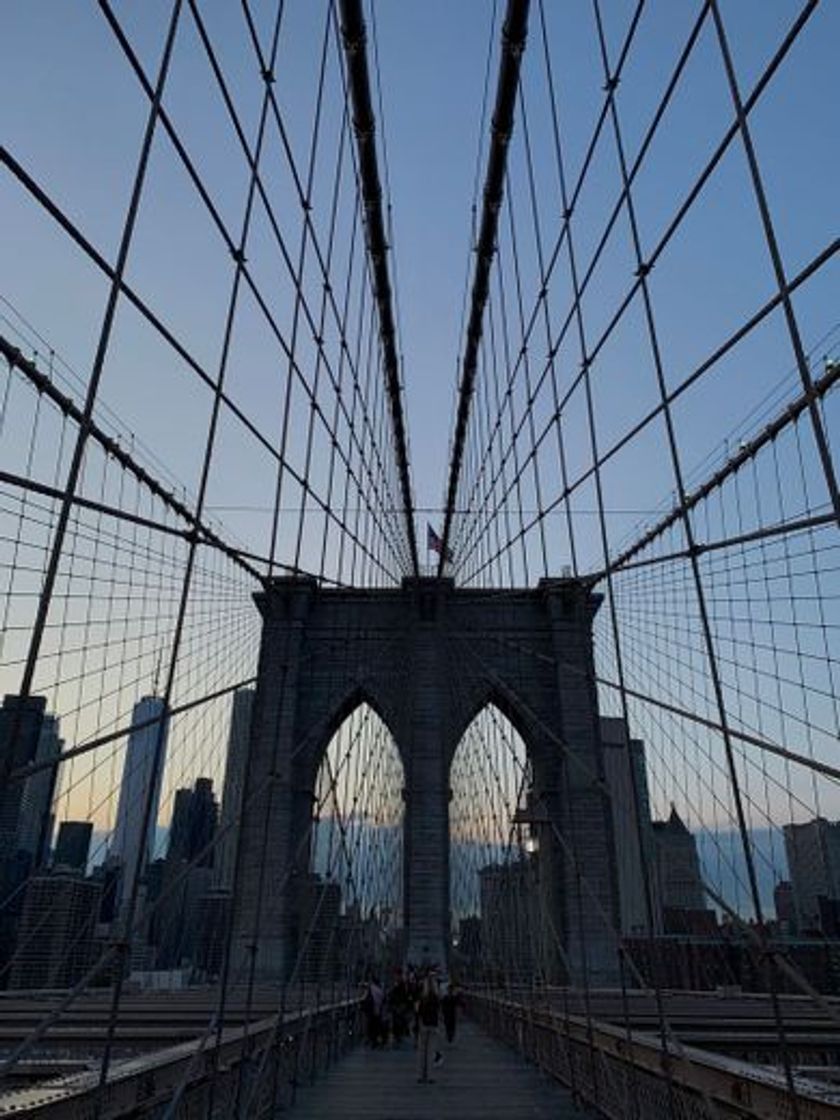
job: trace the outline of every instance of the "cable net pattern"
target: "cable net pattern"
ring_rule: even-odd
[[[582,581],[601,596],[593,631],[602,749],[597,778],[609,800],[616,860],[616,910],[599,914],[613,942],[623,1004],[595,992],[589,979],[562,992],[536,965],[553,933],[550,921],[523,918],[529,903],[546,898],[533,855],[533,882],[524,886],[527,854],[513,842],[533,813],[509,800],[505,766],[516,766],[522,746],[487,730],[487,754],[465,774],[455,756],[455,804],[466,804],[485,783],[496,792],[478,799],[483,831],[498,829],[498,801],[513,856],[503,875],[510,901],[498,913],[489,899],[490,858],[471,869],[468,896],[483,902],[472,959],[461,962],[488,986],[485,1011],[495,1028],[557,1073],[559,1057],[544,1050],[553,1030],[565,1080],[575,1084],[572,1022],[656,1023],[664,1049],[680,1052],[680,988],[760,991],[790,1115],[800,1115],[794,1069],[800,1045],[788,993],[806,994],[817,1017],[836,1018],[826,1001],[835,933],[833,849],[837,802],[836,735],[835,545],[840,510],[834,460],[838,331],[831,298],[838,248],[822,183],[807,184],[808,229],[787,204],[797,176],[787,156],[801,148],[800,121],[825,119],[819,77],[820,39],[835,18],[810,2],[745,23],[743,11],[713,1],[662,13],[647,4],[607,5],[594,1],[571,14],[540,2],[529,5],[508,4],[498,45],[496,99],[485,97],[483,196],[476,187],[440,571],[468,586],[511,590],[546,578]],[[607,1106],[593,1074],[581,1092],[609,1114],[645,1114],[638,1069]],[[578,907],[596,907],[598,887],[564,836],[554,836],[579,877]],[[606,1040],[589,1038],[592,1068],[612,1078]],[[508,938],[509,967],[490,968],[491,940]],[[579,666],[557,654],[558,673],[580,673]],[[493,1021],[492,999],[513,1001]],[[544,670],[543,654],[530,650],[535,673]],[[667,1083],[671,1111],[678,1109],[675,1084]],[[645,1011],[628,993],[646,989]],[[529,657],[526,641],[510,656]]]
[[[164,1115],[275,1115],[302,1084],[359,1035],[360,984],[404,962],[404,777],[397,741],[379,713],[362,701],[328,738],[293,866],[297,945],[283,984],[261,988],[254,960],[231,965],[239,827],[256,806],[243,795],[262,634],[253,599],[275,576],[384,591],[419,573],[400,367],[402,350],[374,3],[165,3],[157,14],[106,0],[76,17],[102,66],[71,81],[59,27],[48,29],[50,127],[78,131],[80,155],[100,175],[102,196],[87,196],[59,162],[30,154],[27,97],[17,99],[0,154],[11,251],[55,261],[37,289],[12,275],[0,299],[0,978],[21,1029],[2,1041],[0,1108],[12,1104],[23,1062],[56,1055],[63,1032],[95,1018],[100,1030],[83,1055],[91,1069],[49,1090],[99,1118],[135,1107],[138,1078],[121,1080],[138,1023],[177,998],[180,1018],[142,1072]],[[835,95],[825,47],[838,32],[837,8],[811,0],[756,10],[712,0],[674,6],[512,0],[481,13],[480,44],[489,43],[472,209],[456,399],[437,575],[503,595],[546,579],[580,583],[598,595],[592,679],[601,739],[594,778],[611,809],[615,907],[603,908],[592,872],[539,802],[525,730],[491,703],[468,725],[449,770],[451,973],[468,987],[471,1011],[608,1116],[730,1115],[726,1066],[685,1044],[712,999],[747,990],[762,1034],[733,1040],[728,1057],[773,1065],[761,1084],[797,1120],[819,1095],[800,1067],[837,1064],[833,1041],[815,1056],[808,1030],[836,1022],[840,912],[837,485],[836,190],[809,146]],[[566,932],[594,914],[610,938],[618,986],[604,992],[570,961]],[[454,698],[465,705],[487,672],[487,634],[452,650]],[[568,869],[569,898],[552,895],[548,850]],[[510,656],[546,671],[525,640]],[[70,308],[53,323],[40,320],[42,302]],[[552,670],[580,673],[558,653]]]
[[[82,156],[109,188],[107,213],[55,164],[29,155],[26,114],[13,113],[2,152],[4,205],[28,238],[28,252],[52,251],[55,273],[42,279],[49,292],[76,292],[72,322],[45,323],[24,282],[5,291],[0,309],[0,636],[2,864],[0,878],[0,985],[14,991],[49,988],[63,993],[32,1011],[0,1059],[10,1077],[23,1060],[55,1054],[54,1027],[72,1023],[95,998],[102,1034],[83,1053],[97,1074],[55,1092],[87,1094],[98,1116],[114,1092],[137,1004],[157,1006],[145,989],[191,990],[186,1027],[169,1035],[192,1052],[160,1055],[158,1077],[171,1079],[170,1115],[183,1103],[208,1115],[289,1100],[297,1077],[342,1049],[357,1031],[359,983],[400,958],[402,769],[391,735],[367,707],[350,716],[327,745],[302,850],[297,953],[281,991],[258,988],[252,970],[229,967],[240,823],[249,811],[246,762],[260,649],[260,618],[252,599],[274,576],[310,577],[330,586],[390,587],[417,568],[403,416],[387,264],[377,256],[365,160],[383,136],[359,127],[351,67],[361,62],[342,32],[352,13],[335,7],[244,3],[236,11],[176,0],[154,15],[107,3],[80,15],[76,32],[102,62],[96,73],[69,76],[58,25],[42,47],[55,64],[45,98],[54,122],[78,129]],[[214,1056],[200,1105],[189,1099],[205,1055]],[[22,53],[32,28],[24,19],[16,30]],[[235,1078],[221,1059],[230,1046]]]

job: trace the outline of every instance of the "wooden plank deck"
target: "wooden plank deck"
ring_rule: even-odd
[[[344,1058],[314,1085],[300,1088],[290,1115],[294,1120],[487,1120],[566,1120],[581,1117],[568,1091],[524,1062],[515,1052],[484,1035],[473,1023],[461,1020],[453,1046],[442,1040],[443,1065],[431,1070],[432,1084],[417,1084],[417,1056],[413,1046],[405,1042],[402,1049],[373,1051],[361,1046]]]

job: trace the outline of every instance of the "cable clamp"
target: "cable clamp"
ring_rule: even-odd
[[[275,75],[272,69],[268,67],[264,67],[261,72],[261,75],[266,84],[270,85],[275,83],[276,79]]]
[[[505,123],[499,121],[498,117],[495,113],[491,121],[491,131],[495,139],[500,143],[505,145],[510,141],[512,134],[512,124]]]
[[[507,24],[502,28],[502,39],[504,51],[514,59],[522,58],[525,48],[525,39],[519,36],[514,38],[508,31]]]
[[[614,92],[619,85],[620,79],[617,75],[612,75],[607,78],[607,80],[602,88],[606,93]]]
[[[355,36],[343,28],[341,32],[344,48],[348,53],[355,54],[365,49],[366,43],[366,32],[363,30]]]
[[[241,247],[231,248],[231,254],[234,261],[242,266],[246,263],[247,259],[245,255],[244,248]]]
[[[645,262],[641,262],[633,274],[638,278],[644,278],[650,273],[652,266],[650,263]]]

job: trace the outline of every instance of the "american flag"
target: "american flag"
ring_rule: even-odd
[[[441,555],[443,554],[443,542],[441,538],[427,522],[427,549]],[[451,562],[453,558],[452,551],[447,547],[445,558],[446,562]]]

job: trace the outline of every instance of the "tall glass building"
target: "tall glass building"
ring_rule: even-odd
[[[121,864],[122,870],[119,892],[120,901],[127,900],[132,894],[136,873],[141,872],[153,855],[162,779],[165,762],[169,720],[162,697],[148,696],[140,699],[133,709],[132,729],[129,735],[120,791],[116,822],[108,855]],[[154,786],[151,796],[150,817],[141,859],[140,852],[143,837],[143,820],[154,777]],[[154,764],[159,735],[162,735],[161,754],[156,774]]]

